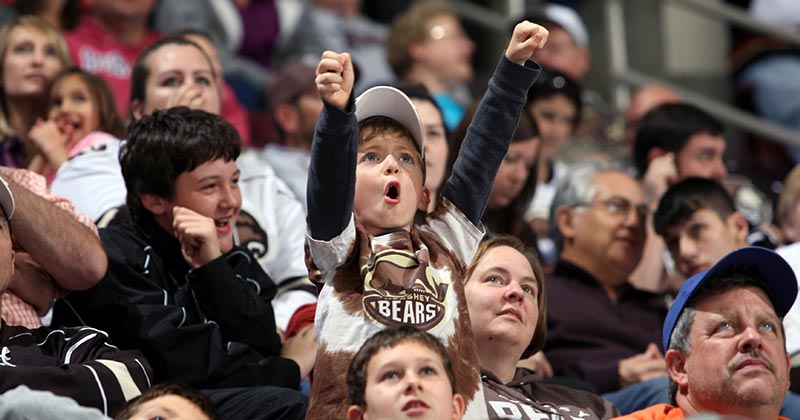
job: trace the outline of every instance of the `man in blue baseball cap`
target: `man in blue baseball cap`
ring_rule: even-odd
[[[781,321],[795,301],[798,289],[796,277],[787,262],[773,251],[758,247],[745,247],[734,251],[724,257],[708,270],[695,274],[683,284],[666,318],[663,330],[663,344],[666,351],[665,358],[670,378],[669,393],[672,405],[660,404],[624,417],[630,419],[679,419],[703,412],[710,412],[752,419],[784,419],[778,415],[789,386],[789,357],[785,345],[785,336]]]

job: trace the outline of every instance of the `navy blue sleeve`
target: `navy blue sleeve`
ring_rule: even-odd
[[[337,236],[346,228],[352,214],[354,197],[356,164],[358,141],[358,132],[354,109],[354,103],[351,96],[347,112],[325,102],[315,130],[311,153],[307,190],[308,224],[312,238],[327,241]]]
[[[473,224],[478,225],[485,209],[499,165],[506,153],[518,123],[520,112],[526,100],[528,90],[541,71],[541,67],[533,61],[527,61],[525,67],[510,61],[504,53],[491,79],[486,93],[479,106],[469,127],[451,175],[442,191],[443,195],[465,214]]]

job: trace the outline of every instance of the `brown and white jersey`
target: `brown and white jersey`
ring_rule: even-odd
[[[457,389],[468,401],[467,419],[486,419],[486,408],[481,389],[480,374],[464,296],[463,279],[467,265],[471,260],[483,235],[483,230],[477,227],[448,200],[443,198],[435,212],[430,214],[423,225],[416,226],[411,232],[400,230],[373,237],[357,226],[352,218],[343,233],[329,241],[308,240],[311,254],[318,273],[316,280],[322,284],[315,320],[319,344],[310,404],[307,416],[314,419],[346,419],[347,395],[345,376],[352,357],[369,337],[387,326],[402,324],[413,325],[438,337],[447,348],[456,374]]]

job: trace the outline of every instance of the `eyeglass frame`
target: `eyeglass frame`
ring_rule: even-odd
[[[611,215],[619,217],[628,216],[633,209],[640,222],[646,221],[651,212],[649,207],[645,204],[633,205],[629,199],[616,195],[603,200],[591,203],[581,203],[571,206],[573,208],[587,208],[599,205],[607,212]]]

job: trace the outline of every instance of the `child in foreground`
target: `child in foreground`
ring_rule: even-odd
[[[388,326],[409,324],[430,333],[445,344],[455,372],[456,390],[466,401],[466,419],[486,418],[477,359],[469,323],[462,282],[465,269],[485,232],[479,224],[498,168],[512,138],[528,89],[541,70],[529,57],[546,42],[547,30],[525,21],[517,25],[465,139],[461,152],[435,209],[419,227],[413,224],[416,213],[427,209],[431,193],[424,187],[425,171],[420,120],[411,101],[396,89],[383,86],[370,89],[353,102],[353,68],[349,54],[325,51],[317,68],[316,84],[325,104],[316,128],[308,183],[310,274],[322,286],[316,316],[319,345],[316,367],[327,374],[315,377],[307,417],[315,419],[340,419],[346,417],[345,369],[366,339]]]
[[[362,420],[366,418],[385,418],[400,419],[408,417],[443,420],[457,420],[462,418],[465,410],[465,399],[455,390],[455,375],[446,349],[434,336],[408,325],[386,328],[369,338],[354,357],[347,374],[347,385],[349,396],[348,420]]]

